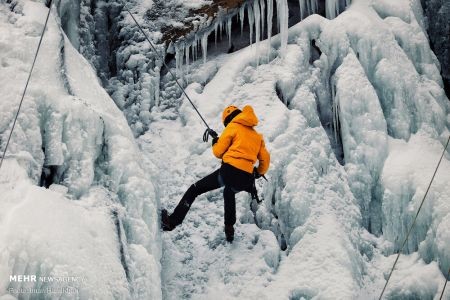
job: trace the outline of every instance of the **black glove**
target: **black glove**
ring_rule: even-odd
[[[212,145],[214,145],[218,140],[218,134],[213,130],[209,128],[207,129],[206,129],[203,136],[203,140],[204,142],[208,142],[208,136],[211,136],[212,138]]]
[[[256,167],[254,167],[253,171],[253,175],[255,179],[257,179],[263,176],[258,172]]]

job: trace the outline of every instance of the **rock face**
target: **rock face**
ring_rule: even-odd
[[[169,43],[190,34],[198,29],[201,25],[212,21],[216,16],[229,13],[237,9],[247,1],[243,0],[215,0],[211,3],[207,5],[203,5],[199,7],[187,8],[179,3],[175,6],[171,5],[170,1],[164,1],[160,0],[155,2],[155,6],[147,12],[148,19],[154,21],[162,23],[161,30],[163,36],[162,40]],[[166,24],[168,16],[175,16],[182,25],[179,27],[169,26]],[[174,13],[174,9],[179,12],[178,16]]]
[[[427,29],[429,36],[431,47],[441,63],[441,72],[444,82],[445,90],[448,97],[450,94],[450,2],[445,0],[421,0],[422,4],[427,21]]]

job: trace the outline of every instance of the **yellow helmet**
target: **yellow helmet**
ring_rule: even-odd
[[[231,106],[226,107],[223,112],[222,115],[222,121],[225,127],[231,120],[227,120],[227,118],[231,116],[233,113],[233,117],[237,115],[237,114],[241,112],[238,107],[237,107],[233,105],[229,105]],[[232,117],[231,118],[232,120]]]

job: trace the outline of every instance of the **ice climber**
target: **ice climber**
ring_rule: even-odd
[[[161,215],[162,229],[169,232],[182,223],[186,215],[197,196],[209,191],[224,187],[224,229],[227,241],[232,242],[234,238],[234,225],[236,221],[236,213],[235,194],[241,191],[246,191],[250,193],[255,193],[255,188],[254,181],[266,173],[269,167],[270,159],[270,155],[265,146],[263,136],[252,128],[258,124],[258,120],[251,106],[245,106],[242,111],[235,106],[229,106],[223,111],[222,120],[225,128],[220,137],[212,130],[207,131],[212,137],[212,148],[214,155],[218,158],[223,160],[220,168],[209,175],[198,181],[189,187],[171,215],[168,215],[167,210],[163,209]],[[253,167],[257,160],[259,161],[258,167]]]

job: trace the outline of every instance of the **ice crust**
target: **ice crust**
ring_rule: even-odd
[[[423,18],[415,2],[394,3],[385,1],[353,1],[344,13],[324,18],[314,14],[290,28],[285,55],[273,58],[267,63],[255,64],[251,47],[208,61],[208,69],[215,63],[219,71],[202,73],[207,77],[188,86],[188,93],[216,128],[220,128],[221,107],[231,104],[237,105],[252,104],[261,122],[257,129],[264,133],[273,158],[268,183],[259,183],[264,201],[262,205],[246,204],[247,198],[241,198],[239,229],[254,221],[262,229],[273,233],[283,251],[275,274],[270,276],[264,270],[257,276],[250,270],[243,271],[202,259],[194,253],[202,243],[209,244],[219,233],[206,234],[209,224],[221,222],[219,217],[205,222],[198,220],[210,211],[221,211],[220,194],[200,198],[193,206],[193,212],[186,225],[164,241],[169,256],[178,251],[191,253],[187,269],[192,270],[204,264],[208,265],[206,288],[187,289],[185,279],[198,272],[174,272],[184,259],[180,257],[163,264],[168,299],[180,297],[175,290],[207,299],[221,294],[226,298],[291,299],[374,299],[378,297],[401,242],[419,204],[449,133],[449,102],[445,96],[437,62],[426,41]],[[446,214],[450,211],[442,204],[450,198],[446,183],[449,167],[447,154],[422,214],[390,283],[386,295],[389,299],[436,298],[442,289],[449,259],[443,250],[448,247]],[[190,151],[203,162],[193,179],[202,177],[215,166],[208,149],[198,146],[194,142],[187,153],[179,153],[177,164],[192,166]],[[181,106],[182,128],[189,132],[201,132],[201,125],[189,105],[184,102]],[[276,51],[282,38],[281,34],[259,43],[262,53]],[[206,250],[208,257],[218,253],[239,259],[224,248]],[[177,203],[172,196],[161,199],[171,208]],[[178,240],[186,241],[192,233],[196,242],[188,247]],[[246,288],[242,288],[237,278],[249,278]],[[247,237],[243,235],[236,249],[247,243]],[[253,264],[258,266],[262,255],[254,255]],[[336,156],[340,146],[343,156],[342,165]],[[172,185],[181,185],[177,178]]]
[[[184,224],[161,239],[157,223],[158,202],[172,210],[188,186],[221,165],[212,155],[209,145],[201,143],[203,125],[189,103],[170,85],[164,95],[176,108],[159,105],[160,64],[143,41],[123,48],[118,58],[129,83],[111,81],[116,106],[100,85],[93,69],[77,52],[77,38],[69,3],[64,0],[59,8],[60,21],[53,13],[27,98],[6,159],[6,173],[0,172],[0,297],[12,286],[7,277],[12,273],[86,276],[87,282],[79,286],[84,298],[181,299],[376,299],[410,225],[450,133],[450,104],[444,93],[437,60],[428,45],[422,13],[418,1],[326,1],[327,18],[312,13],[318,8],[317,1],[299,1],[303,21],[287,30],[288,8],[286,0],[249,2],[237,12],[242,22],[251,22],[256,44],[229,54],[209,56],[208,34],[225,34],[231,41],[230,18],[223,18],[189,42],[174,45],[177,73],[188,93],[213,128],[220,132],[223,106],[252,104],[261,123],[256,129],[263,134],[273,159],[267,182],[257,181],[263,203],[257,206],[246,193],[237,194],[236,242],[230,245],[223,241],[223,202],[220,190],[196,199]],[[388,299],[438,298],[450,263],[449,190],[450,151],[445,156],[386,294]],[[11,13],[9,4],[0,5],[0,88],[5,100],[0,103],[1,149],[5,139],[37,40],[46,10],[42,4],[21,0]],[[57,181],[47,189],[36,187],[44,167],[57,166]],[[132,8],[141,22],[145,10],[153,7],[149,0]],[[122,33],[125,39],[140,34],[124,25]],[[279,35],[272,34],[272,22],[279,23]],[[127,97],[141,99],[128,108]],[[344,2],[347,9],[338,16]],[[140,77],[130,70],[143,71]],[[123,25],[132,22],[125,16]],[[275,7],[278,19],[273,21]],[[158,32],[150,33],[157,40]]]
[[[5,165],[0,174],[1,205],[0,268],[0,294],[6,294],[8,288],[62,288],[55,283],[47,283],[44,287],[36,283],[10,283],[9,274],[37,274],[41,276],[77,276],[85,278],[86,282],[76,284],[82,298],[161,298],[159,258],[161,254],[157,221],[157,202],[151,178],[146,172],[131,131],[123,115],[103,88],[90,64],[75,50],[62,30],[57,11],[53,8],[29,89],[8,150]],[[0,6],[2,70],[0,88],[4,96],[1,105],[1,148],[5,147],[6,139],[39,38],[47,10],[43,4],[30,1],[19,1],[12,12],[6,3]],[[57,171],[49,190],[38,186],[43,168],[55,167]]]

